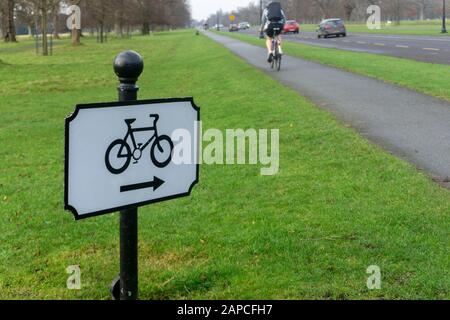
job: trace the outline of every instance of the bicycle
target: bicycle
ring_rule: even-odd
[[[113,174],[121,174],[129,167],[132,157],[134,160],[134,164],[138,163],[142,156],[143,151],[152,143],[150,150],[150,157],[153,164],[159,168],[164,168],[171,162],[174,145],[169,136],[165,135],[159,136],[157,130],[157,123],[159,119],[159,115],[155,114],[150,114],[150,118],[154,118],[153,126],[140,128],[132,128],[132,125],[137,119],[126,119],[124,120],[127,126],[127,132],[124,138],[113,141],[109,146],[105,154],[105,163],[108,170]],[[152,131],[154,132],[152,136],[145,144],[137,143],[134,134],[137,132],[144,132],[147,131]],[[132,146],[126,141],[131,138]],[[118,149],[116,154],[113,150]],[[113,155],[114,159],[111,159],[111,155]],[[123,158],[125,161],[121,164]],[[155,153],[159,151],[160,154]]]
[[[278,36],[282,33],[280,28],[274,28],[274,35],[272,39],[272,51],[274,52],[271,63],[271,69],[277,68],[277,71],[280,71],[281,67],[281,64],[282,56],[280,52],[280,45],[278,40]]]

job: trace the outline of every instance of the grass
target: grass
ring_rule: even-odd
[[[191,298],[196,299],[255,299],[450,299],[449,267],[450,194],[410,165],[384,152],[338,122],[329,114],[245,63],[214,42],[189,30],[163,33],[150,37],[135,37],[129,40],[114,40],[102,45],[89,38],[83,39],[84,46],[72,48],[66,40],[59,44],[53,57],[36,57],[31,49],[10,53],[1,53],[0,77],[2,81],[0,107],[0,299],[109,299],[108,287],[118,271],[118,215],[112,214],[76,222],[70,213],[63,211],[63,180],[64,118],[73,111],[76,103],[98,102],[116,100],[116,81],[112,71],[112,58],[123,49],[135,49],[143,55],[147,67],[139,82],[141,98],[192,96],[201,107],[204,128],[280,128],[280,173],[266,178],[259,174],[260,166],[202,166],[200,180],[191,197],[141,208],[139,225],[140,298],[145,299]],[[366,286],[366,267],[375,264],[382,268],[382,290],[369,291]],[[81,265],[82,290],[66,290],[66,270],[69,265]]]
[[[428,21],[401,21],[399,25],[393,24],[382,23],[381,29],[377,29],[373,30],[368,29],[366,24],[350,23],[346,23],[347,31],[353,33],[385,34],[408,35],[440,36],[448,36],[448,34],[442,34],[441,31],[442,24],[442,20],[432,20]],[[316,31],[318,24],[301,24],[301,31]]]
[[[286,41],[283,44],[284,53],[294,56],[328,65],[362,75],[367,76],[398,85],[445,100],[450,101],[450,66],[446,65],[421,62],[413,60],[359,52],[353,52],[330,48],[325,48]],[[264,41],[253,36],[242,34],[222,32],[221,34],[235,38],[258,46],[265,47]]]

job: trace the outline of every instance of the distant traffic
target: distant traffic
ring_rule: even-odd
[[[318,38],[326,38],[330,36],[343,36],[343,37],[347,36],[347,31],[343,20],[339,18],[332,19],[326,19],[321,22],[318,26],[316,32]],[[236,32],[251,29],[252,27],[249,22],[244,21],[239,23],[232,23],[227,27],[223,24],[216,24],[211,27],[211,29],[219,31],[229,30],[227,31],[231,32]],[[282,33],[285,34],[299,34],[301,29],[300,24],[295,20],[287,20],[284,26]],[[205,31],[210,28],[206,22],[204,26]]]

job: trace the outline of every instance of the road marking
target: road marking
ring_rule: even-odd
[[[374,45],[379,46],[385,46],[385,44],[383,43],[374,43]]]
[[[433,48],[422,48],[423,50],[432,51],[438,51],[441,49]]]
[[[375,38],[396,39],[408,40],[429,41],[433,41],[450,42],[450,38],[449,40],[448,37],[434,36],[431,39],[430,37],[426,38],[425,36],[404,36],[384,35],[371,35],[359,33],[355,33],[359,36],[364,36],[370,38]]]
[[[357,41],[358,44],[366,44],[366,42],[362,41]]]
[[[409,46],[403,45],[396,45],[397,48],[409,48]]]

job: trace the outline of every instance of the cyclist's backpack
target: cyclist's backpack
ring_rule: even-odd
[[[273,22],[277,22],[283,20],[282,8],[280,2],[271,2],[268,6],[267,8],[268,12],[267,17],[269,21]]]

